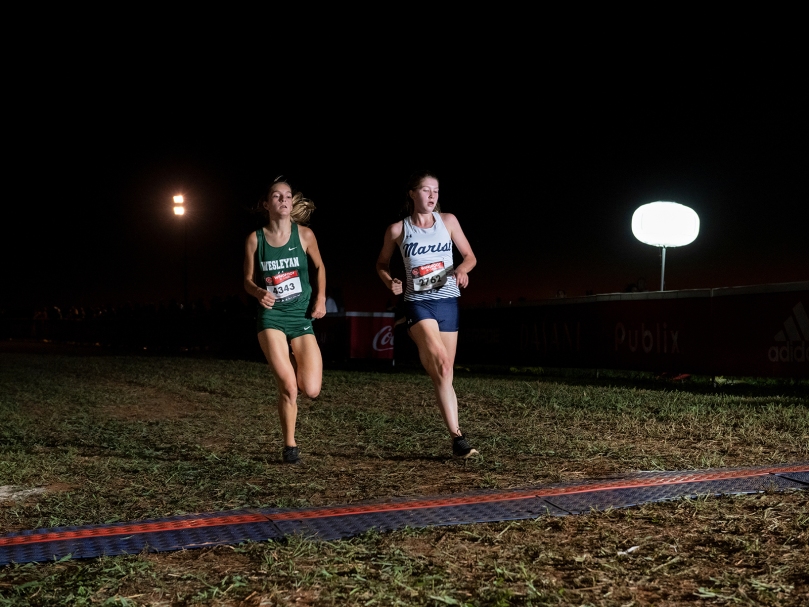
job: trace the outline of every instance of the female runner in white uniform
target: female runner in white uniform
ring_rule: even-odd
[[[409,216],[387,228],[382,248],[377,261],[377,272],[386,286],[397,296],[403,292],[402,281],[391,277],[389,263],[394,250],[398,247],[403,257],[407,275],[405,293],[406,317],[409,333],[417,345],[421,362],[433,382],[438,406],[453,441],[453,456],[466,458],[479,453],[468,444],[459,427],[457,398],[452,384],[458,332],[458,307],[459,287],[464,288],[468,285],[468,273],[476,266],[476,259],[456,217],[448,213],[441,213],[438,205],[439,187],[438,179],[428,170],[413,175],[408,186],[408,206]],[[463,258],[462,263],[454,267],[452,249],[453,242]]]

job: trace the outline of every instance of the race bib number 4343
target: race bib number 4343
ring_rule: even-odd
[[[294,270],[282,273],[266,277],[265,281],[267,284],[267,290],[276,297],[276,302],[284,302],[289,301],[298,297],[302,294],[301,283],[298,271]]]
[[[442,261],[436,262],[417,267],[411,270],[414,291],[419,292],[427,291],[440,288],[446,284],[447,278],[447,270]]]

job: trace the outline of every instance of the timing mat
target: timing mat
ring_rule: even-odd
[[[563,516],[689,497],[743,494],[809,488],[809,462],[777,466],[689,471],[628,473],[608,478],[504,490],[477,491],[463,494],[396,499],[347,505],[293,509],[245,509],[112,524],[30,530],[0,536],[0,565],[58,560],[65,557],[80,558],[181,550],[254,541],[280,540],[292,534],[300,534],[315,540],[335,540],[347,538],[372,530],[382,532],[400,529],[530,519],[544,515]]]

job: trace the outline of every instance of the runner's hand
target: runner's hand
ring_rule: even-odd
[[[401,280],[397,279],[392,279],[391,286],[391,290],[394,295],[400,295],[402,292],[402,284]]]
[[[325,299],[322,300],[318,299],[312,309],[311,318],[315,319],[319,319],[324,317],[326,313],[325,303]]]
[[[454,274],[456,279],[456,283],[459,287],[466,288],[468,285],[468,275],[465,271],[459,270],[455,270]]]
[[[268,309],[272,309],[273,306],[276,299],[272,294],[265,290],[259,287],[258,290],[257,298],[259,302],[264,308]]]

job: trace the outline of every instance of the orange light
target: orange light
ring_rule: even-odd
[[[173,198],[174,203],[177,204],[182,204],[184,203],[184,199],[183,195],[175,195]]]
[[[175,215],[184,215],[185,210],[184,207],[180,206],[176,206],[175,205],[174,210]]]

